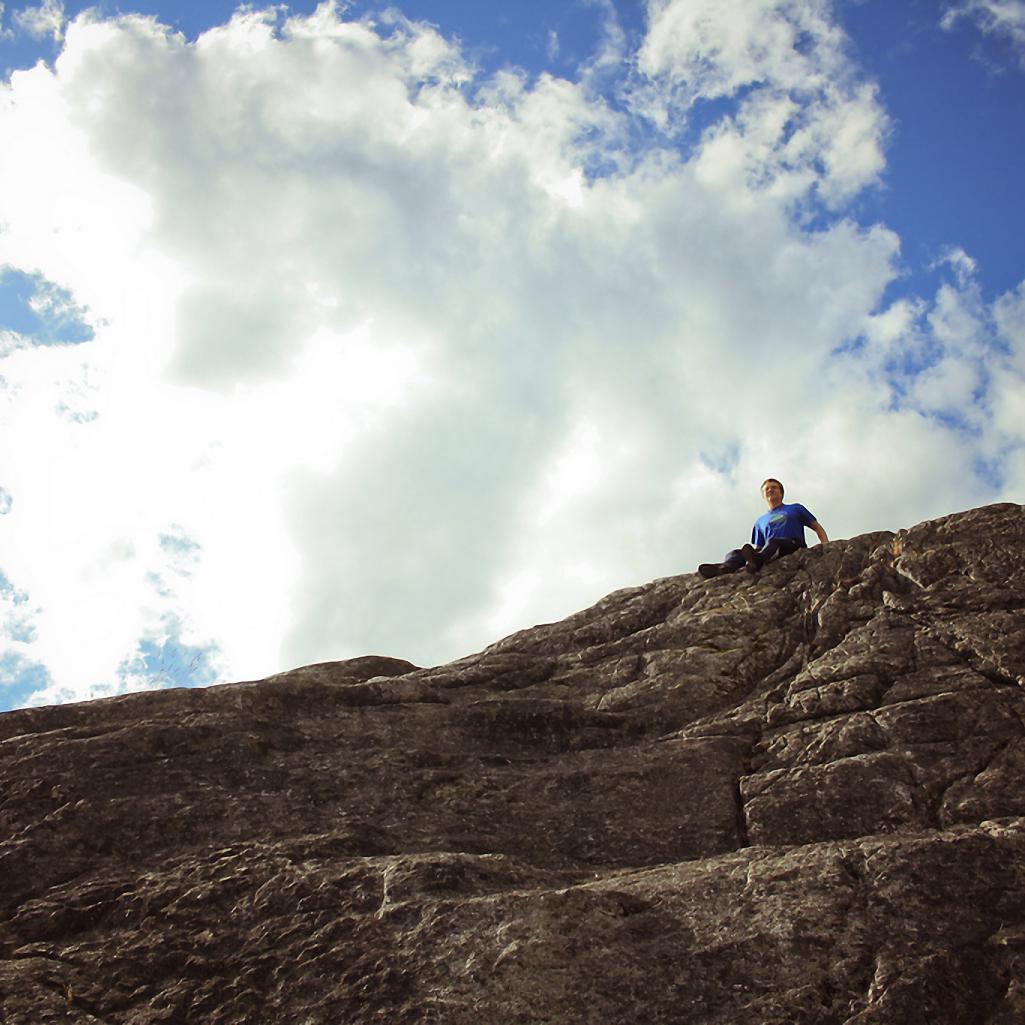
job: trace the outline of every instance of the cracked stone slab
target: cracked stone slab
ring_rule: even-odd
[[[461,660],[431,669],[376,655],[198,690],[174,690],[0,714],[0,1020],[6,1025],[58,1022],[331,1025],[338,1022],[672,1025],[1020,1025],[1025,1008],[1025,508],[1005,503],[798,552],[758,573],[704,580],[691,572],[618,591],[567,619],[521,631]]]

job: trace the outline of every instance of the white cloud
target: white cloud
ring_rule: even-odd
[[[650,30],[639,55],[642,69],[650,75],[664,74],[680,85],[689,101],[731,95],[746,86],[770,83],[784,89],[812,92],[849,71],[842,56],[843,34],[831,19],[829,6],[821,0],[787,0],[771,5],[751,0],[648,0]]]
[[[0,523],[1,569],[24,600],[7,628],[12,652],[51,673],[50,700],[146,680],[146,651],[200,652],[226,678],[258,677],[292,665],[377,651],[427,663],[453,658],[534,620],[569,612],[610,589],[689,568],[743,538],[758,508],[757,482],[773,473],[837,535],[902,525],[964,505],[977,458],[1012,446],[1017,383],[985,392],[984,441],[956,429],[939,414],[967,388],[959,359],[987,386],[995,368],[993,312],[980,307],[968,272],[937,297],[879,308],[898,261],[899,239],[883,226],[863,230],[842,215],[844,201],[877,179],[887,122],[871,84],[859,81],[824,3],[749,4],[658,4],[631,88],[638,107],[673,117],[701,98],[743,95],[683,153],[664,137],[624,156],[632,125],[585,82],[503,73],[483,82],[439,33],[397,16],[379,26],[344,19],[327,3],[306,19],[246,10],[191,44],[147,17],[83,15],[71,23],[57,64],[15,74],[0,96],[0,260],[68,291],[96,333],[79,347],[12,345],[4,361],[0,430],[30,443],[0,446],[0,484],[12,500]],[[1017,307],[1007,298],[998,315],[1015,324]],[[976,481],[972,498],[998,492]]]
[[[1025,421],[1025,281],[1017,289],[1002,296],[995,305],[994,318],[997,335],[1003,344],[1002,357],[992,370],[992,402],[994,435],[1008,492],[1019,496],[1025,493],[1025,443],[1022,426]]]
[[[960,20],[971,20],[983,33],[1005,39],[1017,52],[1019,61],[1025,68],[1025,0],[960,0],[950,6],[941,19],[942,27],[949,30]]]
[[[560,45],[558,34],[555,30],[548,30],[545,52],[547,57],[550,61],[554,61],[559,57]]]
[[[1007,293],[998,300],[995,309],[996,324],[1001,337],[1005,339],[1008,346],[1010,364],[1020,373],[1025,374],[1025,282],[1017,290]]]
[[[889,127],[873,85],[858,79],[848,55],[848,41],[832,18],[831,5],[824,0],[791,0],[769,5],[757,0],[649,0],[650,29],[637,61],[647,80],[634,91],[634,107],[667,128],[687,121],[703,102],[740,96],[736,118],[721,121],[711,130],[714,152],[707,154],[722,174],[724,188],[762,188],[797,200],[814,188],[819,199],[837,208],[863,188],[877,182],[884,166],[883,145]]]
[[[12,13],[12,20],[16,28],[37,39],[51,38],[59,41],[64,31],[65,19],[64,6],[61,0],[43,0],[36,6],[23,8]]]
[[[593,9],[600,23],[600,37],[594,54],[584,64],[581,70],[581,78],[584,83],[596,89],[600,89],[603,78],[621,71],[629,57],[627,36],[620,22],[618,11],[612,0],[585,0],[586,5]],[[557,52],[558,42],[556,37],[553,41]]]

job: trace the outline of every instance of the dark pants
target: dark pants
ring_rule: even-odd
[[[802,547],[798,540],[787,538],[770,538],[765,545],[755,553],[758,564],[762,566],[783,556],[791,554]],[[736,572],[746,565],[746,556],[742,548],[730,551],[724,558],[723,565],[730,572]]]

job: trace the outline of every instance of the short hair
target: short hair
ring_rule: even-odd
[[[760,488],[760,492],[764,494],[764,488],[767,483],[776,483],[780,488],[782,498],[785,493],[784,485],[777,479],[773,478],[768,478],[763,481]]]

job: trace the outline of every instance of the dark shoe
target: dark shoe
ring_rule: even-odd
[[[727,571],[723,564],[699,564],[697,571],[700,576],[706,579],[717,577]]]
[[[759,571],[761,567],[761,559],[759,553],[750,544],[746,544],[741,548],[741,553],[744,557],[746,570],[750,573],[755,573]]]

